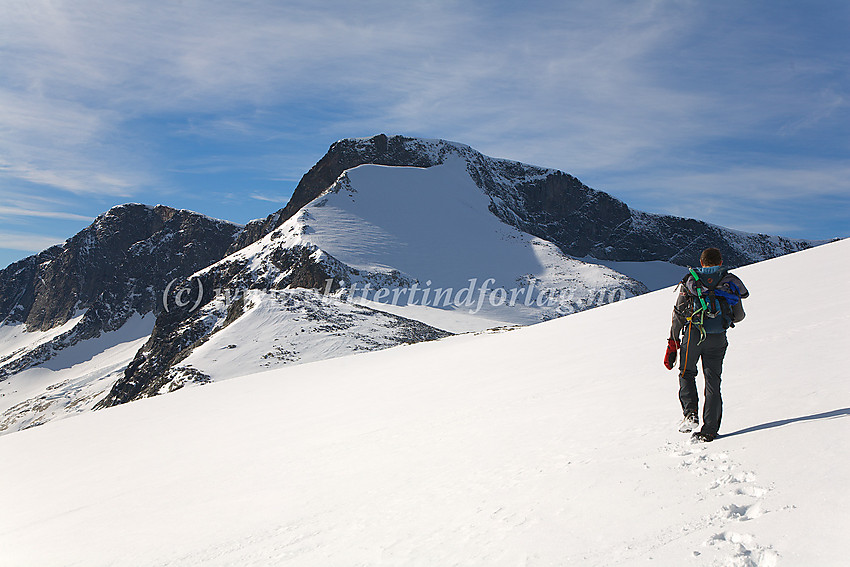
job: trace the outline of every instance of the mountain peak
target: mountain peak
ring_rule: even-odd
[[[417,138],[383,133],[367,138],[346,138],[333,143],[326,154],[302,177],[286,206],[266,218],[249,223],[231,248],[233,252],[254,242],[276,229],[308,204],[328,190],[345,171],[364,164],[426,168],[441,164],[451,155],[464,159],[471,177],[491,200],[490,211],[504,222],[523,231],[554,243],[564,252],[575,257],[620,262],[664,261],[683,266],[697,263],[701,250],[710,245],[720,248],[728,264],[734,266],[747,264],[807,248],[817,243],[725,229],[696,219],[688,219],[633,210],[627,204],[604,192],[590,188],[574,177],[564,172],[505,159],[489,157],[464,144],[441,139]]]
[[[115,206],[99,216],[87,227],[63,243],[0,270],[0,321],[4,324],[24,324],[27,331],[47,331],[82,316],[71,330],[26,356],[0,359],[0,377],[48,359],[56,352],[83,340],[120,327],[135,313],[144,314],[157,310],[159,291],[172,279],[184,277],[220,259],[241,229],[238,225],[212,219],[200,214],[161,205],[152,206],[134,203]]]
[[[368,138],[344,138],[333,143],[326,154],[303,176],[286,206],[265,218],[249,223],[232,248],[231,252],[255,242],[278,227],[293,216],[303,207],[326,191],[346,170],[365,164],[417,167],[427,168],[442,163],[442,159],[449,151],[463,148],[473,151],[470,147],[441,140],[430,140],[394,135],[379,134]]]

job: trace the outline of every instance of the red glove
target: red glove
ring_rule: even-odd
[[[673,339],[668,339],[668,344],[666,352],[664,358],[664,363],[665,367],[669,370],[673,369],[676,363],[677,353],[680,348],[680,341]]]

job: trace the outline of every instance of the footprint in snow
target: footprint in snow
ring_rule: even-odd
[[[729,547],[733,553],[726,564],[732,567],[776,567],[779,563],[779,554],[771,548],[759,545],[751,535],[734,532],[721,532],[712,536],[704,545]]]
[[[758,518],[769,511],[764,508],[764,499],[770,490],[755,484],[757,478],[754,472],[739,469],[739,465],[731,459],[729,453],[724,451],[714,452],[704,445],[692,445],[688,443],[684,443],[668,449],[672,457],[680,459],[678,467],[698,476],[713,475],[714,479],[708,486],[697,494],[697,499],[703,499],[711,495],[724,499],[728,502],[707,520],[707,524],[722,529]],[[720,531],[709,538],[703,545],[718,548],[724,548],[724,552],[728,551],[727,564],[732,566],[749,567],[775,567],[779,560],[779,554],[769,546],[764,546],[757,543],[754,536],[733,531]],[[694,557],[701,556],[700,552],[694,551]]]
[[[747,505],[741,505],[731,504],[724,506],[722,510],[719,514],[721,518],[738,521],[747,521],[759,517],[764,514],[761,501],[758,501],[753,504]]]
[[[744,484],[755,482],[756,478],[754,473],[747,471],[733,471],[715,479],[709,488],[713,490],[731,485]]]

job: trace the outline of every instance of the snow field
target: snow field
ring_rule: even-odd
[[[846,564],[850,501],[845,482],[850,470],[850,400],[840,346],[850,319],[850,298],[834,291],[834,282],[847,277],[848,240],[736,270],[751,290],[746,320],[730,333],[730,348],[724,371],[724,436],[710,444],[692,445],[676,429],[680,416],[676,375],[661,366],[674,295],[669,289],[510,332],[470,335],[268,371],[84,415],[0,438],[0,565],[645,565],[835,566]]]
[[[152,313],[145,316],[135,314],[118,330],[104,333],[99,337],[79,342],[61,351],[55,356],[42,364],[17,373],[0,382],[0,435],[34,426],[55,419],[60,419],[89,410],[106,394],[150,335],[154,322]],[[43,336],[40,332],[20,334],[36,336],[27,347],[32,347]]]
[[[247,290],[242,296],[247,307],[243,315],[210,337],[208,341],[197,347],[179,363],[180,367],[192,367],[206,374],[213,380],[221,380],[255,373],[281,365],[311,362],[349,355],[353,353],[391,347],[404,342],[406,325],[414,324],[366,307],[323,297],[313,290]]]
[[[0,324],[0,362],[11,362],[29,350],[53,339],[72,329],[81,321],[86,312],[78,314],[64,324],[47,331],[26,331],[24,323],[17,323],[9,324],[4,321]]]

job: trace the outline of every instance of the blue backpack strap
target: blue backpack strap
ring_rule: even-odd
[[[723,290],[717,289],[715,292],[716,296],[724,298],[729,304],[731,306],[735,305],[741,301],[740,297],[737,293],[733,293],[727,292]]]

